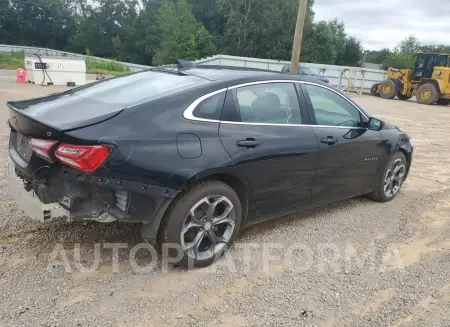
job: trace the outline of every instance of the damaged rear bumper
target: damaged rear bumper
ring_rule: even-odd
[[[25,189],[23,180],[16,173],[16,165],[10,160],[8,167],[8,182],[11,196],[26,215],[35,220],[42,222],[47,222],[54,219],[64,219],[68,222],[78,220],[88,220],[106,223],[117,221],[127,223],[142,223],[152,230],[156,228],[173,197],[177,194],[176,190],[126,181],[102,178],[85,175],[66,173],[59,177],[64,179],[64,185],[76,181],[90,187],[106,186],[107,183],[112,197],[107,206],[101,208],[88,202],[75,210],[71,204],[72,200],[64,196],[61,201],[46,204],[42,202],[33,190],[29,191]],[[100,197],[100,203],[105,201]]]
[[[8,181],[10,193],[13,198],[21,210],[23,210],[26,215],[35,220],[43,222],[58,218],[65,218],[70,219],[70,212],[58,203],[43,204],[37,196],[35,196],[33,191],[26,191],[22,181],[15,173],[15,167],[13,163],[9,161],[8,166]]]

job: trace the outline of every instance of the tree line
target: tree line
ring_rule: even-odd
[[[177,59],[195,59],[219,53],[223,54],[284,60],[290,60],[298,4],[298,0],[0,0],[0,43],[44,47],[148,65],[156,65],[170,63]],[[360,66],[363,61],[387,64],[396,61],[402,65],[405,58],[403,45],[399,49],[365,52],[359,39],[349,36],[346,32],[344,23],[336,19],[328,22],[314,20],[314,0],[309,0],[303,40],[301,61],[306,62],[354,66]]]
[[[171,62],[175,59],[195,59],[219,53],[232,55],[286,60],[290,59],[295,24],[299,0],[115,0],[0,0],[0,43],[45,47],[148,65],[156,65]],[[309,0],[303,41],[302,61],[329,64],[358,65],[361,61],[363,53],[360,41],[347,35],[344,24],[336,20],[329,22],[314,22],[313,0]]]
[[[441,44],[442,45],[422,45],[414,35],[410,35],[401,42],[392,50],[387,48],[376,51],[365,51],[364,56],[365,62],[377,63],[382,65],[384,70],[390,67],[401,69],[414,69],[417,53],[446,53],[450,54],[450,46]]]

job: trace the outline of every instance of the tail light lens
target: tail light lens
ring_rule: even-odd
[[[41,157],[51,162],[55,161],[52,159],[51,152],[50,152],[52,148],[58,141],[47,140],[37,139],[32,138],[30,144],[31,147],[36,154]]]
[[[57,148],[55,152],[55,156],[63,163],[76,169],[86,172],[92,172],[96,170],[104,161],[110,152],[110,147],[102,145],[92,146],[83,146],[64,144],[60,144]]]

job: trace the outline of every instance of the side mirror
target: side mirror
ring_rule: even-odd
[[[369,130],[378,131],[383,127],[383,122],[381,120],[371,117],[369,120],[368,124],[367,122],[368,128]]]

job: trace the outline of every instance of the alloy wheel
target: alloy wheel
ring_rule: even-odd
[[[402,159],[396,159],[389,168],[386,173],[384,182],[384,186],[383,190],[386,197],[390,198],[397,194],[404,180],[406,172],[406,167]]]
[[[219,195],[214,195],[203,198],[192,207],[184,220],[183,226],[180,235],[181,245],[184,252],[192,259],[201,260],[205,260],[209,259],[222,250],[230,240],[233,234],[235,227],[235,212],[233,204],[227,197]]]

